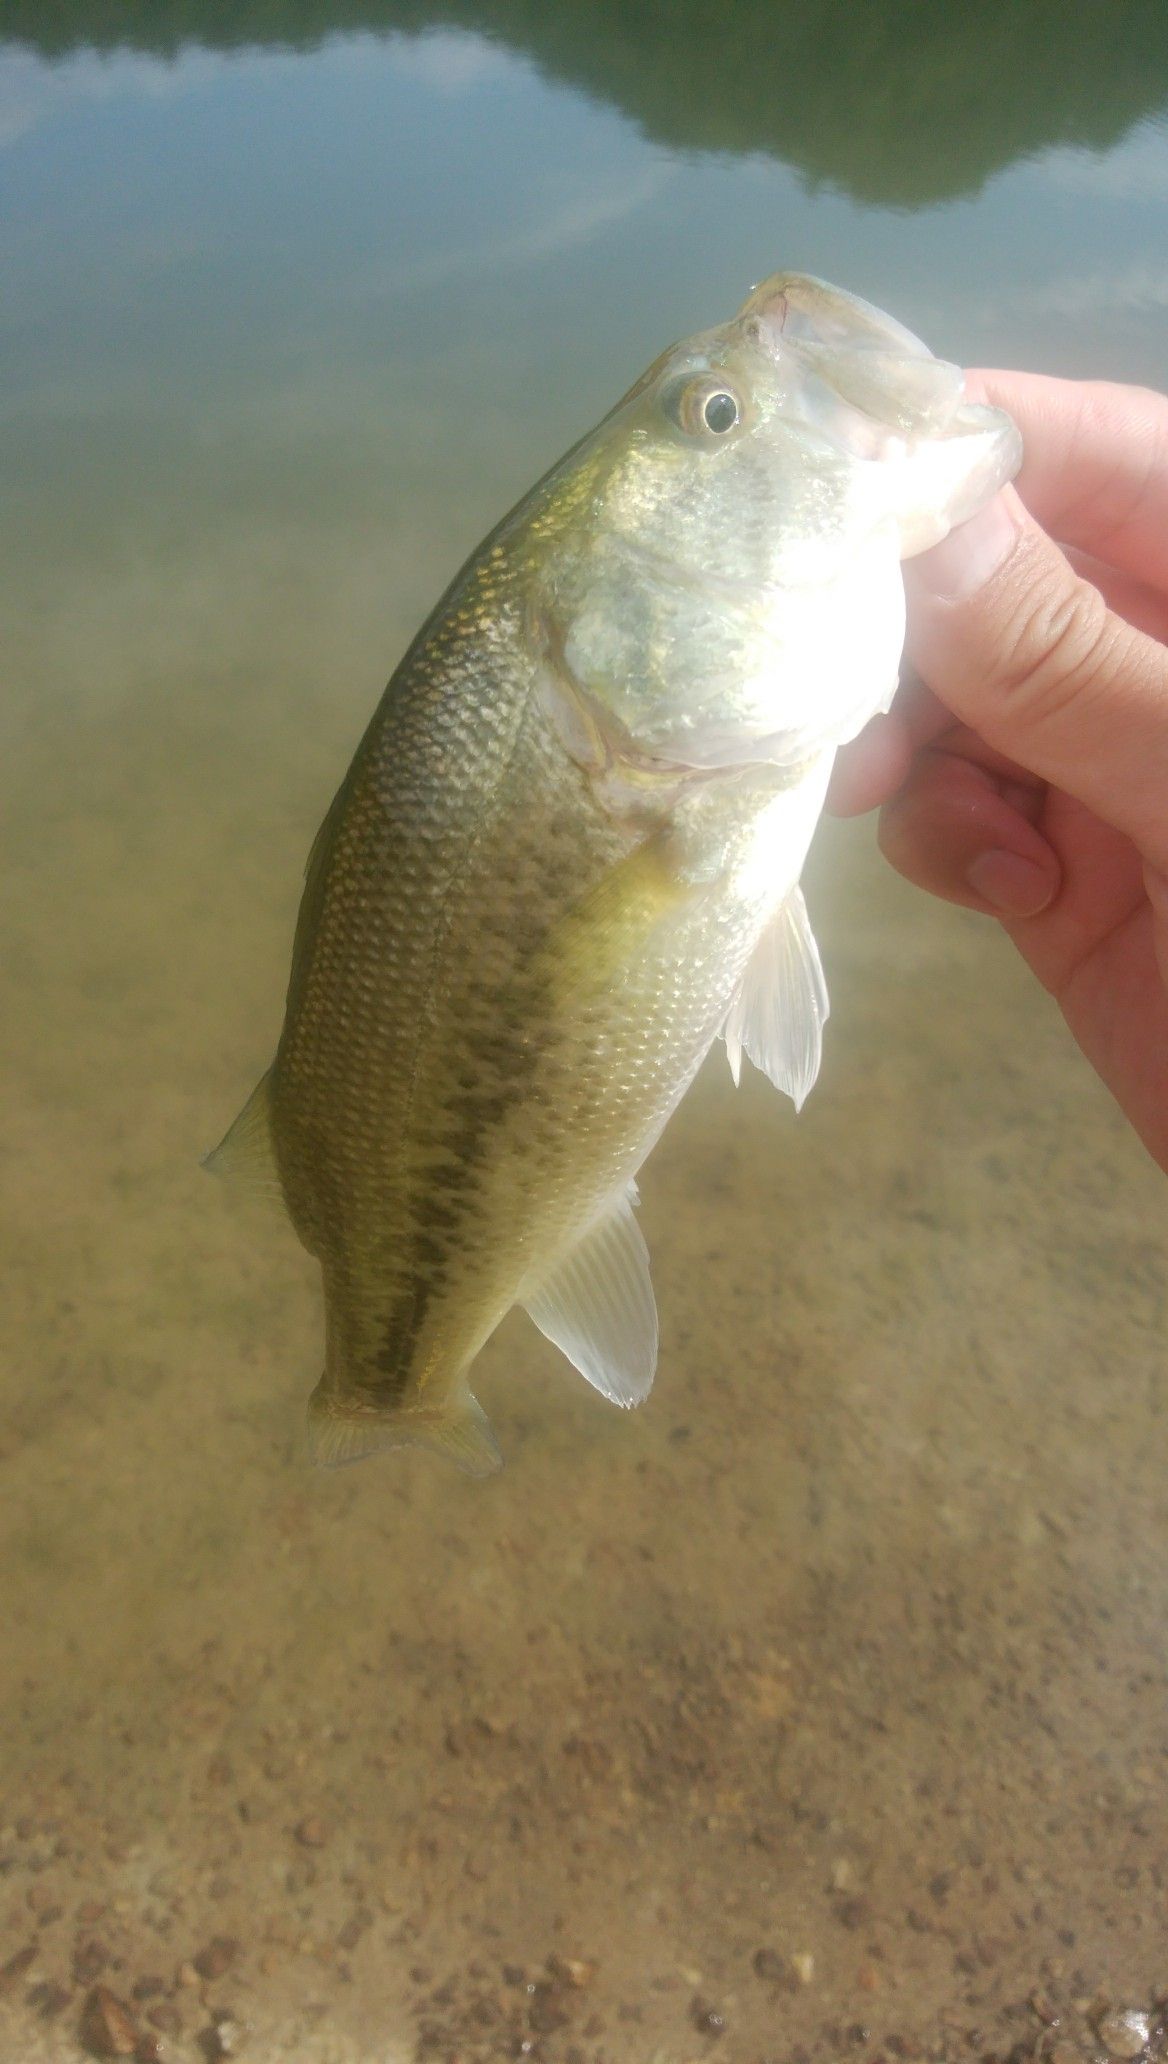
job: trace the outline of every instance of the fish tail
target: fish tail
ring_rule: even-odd
[[[440,1408],[421,1411],[371,1403],[366,1396],[338,1391],[332,1379],[323,1376],[309,1400],[307,1419],[310,1448],[314,1461],[328,1467],[358,1460],[382,1449],[412,1445],[428,1448],[447,1457],[472,1476],[485,1477],[502,1467],[502,1456],[486,1413],[464,1384]]]

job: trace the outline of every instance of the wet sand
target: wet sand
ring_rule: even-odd
[[[211,1184],[196,1166],[265,1062],[276,1032],[302,853],[361,720],[387,609],[358,581],[343,703],[327,699],[292,609],[244,688],[213,646],[194,694],[184,624],[107,639],[87,676],[81,635],[59,625],[34,655],[3,761],[10,872],[1,914],[4,1312],[0,1540],[5,1576],[0,1741],[0,2056],[23,2064],[85,2055],[82,2040],[143,2040],[142,2055],[366,2064],[529,2057],[550,2064],[780,2064],[1161,2054],[1154,2002],[1168,1992],[1168,1475],[1165,1470],[1165,1190],[1004,941],[976,918],[933,908],[882,869],[864,828],[828,827],[808,887],[834,1001],[824,1076],[800,1119],[755,1075],[735,1094],[719,1052],[649,1163],[642,1191],[664,1337],[654,1397],[628,1419],[596,1399],[519,1314],[504,1323],[476,1372],[508,1466],[485,1486],[412,1453],[318,1475],[300,1450],[302,1404],[318,1373],[320,1314],[313,1267],[265,1206]],[[390,630],[410,628],[404,572]],[[54,686],[69,635],[70,693]]]

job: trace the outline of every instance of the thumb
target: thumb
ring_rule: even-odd
[[[1077,574],[1064,554],[1031,518],[1014,489],[1007,488],[973,519],[905,568],[909,653],[923,678],[953,713],[991,745],[1032,773],[1075,796],[1102,818],[1132,838],[1141,852],[1161,867],[1168,865],[1168,648],[1111,613],[1098,590]]]

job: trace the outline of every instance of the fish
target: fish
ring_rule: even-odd
[[[818,1074],[829,996],[799,881],[837,748],[892,701],[906,626],[901,560],[936,544],[1018,471],[1021,438],[1006,414],[965,400],[963,374],[877,307],[811,276],[781,271],[756,287],[731,319],[670,347],[496,526],[452,581],[394,672],[311,848],[295,936],[284,1024],[273,1063],[206,1165],[274,1188],[323,1276],[325,1367],[307,1408],[312,1453],[327,1464],[410,1443],[437,1450],[478,1476],[500,1466],[499,1445],[468,1380],[474,1360],[507,1311],[518,1304],[596,1390],[623,1409],[644,1401],[657,1368],[658,1321],[635,1178],[719,1035],[737,1083],[744,1056],[800,1107]]]

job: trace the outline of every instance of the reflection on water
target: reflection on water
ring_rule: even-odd
[[[440,24],[472,30],[535,59],[547,77],[584,90],[632,115],[651,139],[671,146],[740,153],[766,151],[867,201],[907,206],[976,189],[998,167],[1055,142],[1106,148],[1168,95],[1168,12],[1155,0],[981,0],[976,8],[938,8],[913,0],[874,0],[842,17],[834,0],[736,0],[732,13],[711,10],[707,0],[672,0],[668,7],[608,0],[420,0],[251,0],[229,8],[214,0],[84,0],[62,17],[36,0],[9,0],[7,33],[53,55],[83,42],[99,48],[126,45],[172,55],[192,41],[217,48],[273,43],[310,47],[340,30],[417,30]]]
[[[264,11],[91,10],[86,37],[142,47],[50,57],[46,9],[0,57],[4,625],[0,1067],[5,1277],[0,1522],[6,1576],[0,1741],[0,2055],[75,2059],[85,1998],[103,1982],[187,2064],[221,2008],[246,2020],[257,2059],[542,2056],[546,2061],[1034,2056],[1049,2009],[1074,2057],[1092,1994],[1142,2009],[1163,1986],[1167,1796],[1164,1190],[1000,939],[885,878],[863,830],[826,829],[809,889],[835,1001],[824,1079],[799,1121],[756,1079],[736,1095],[713,1064],[647,1169],[644,1210],[665,1328],[656,1396],[634,1419],[609,1413],[516,1315],[483,1356],[481,1388],[509,1459],[501,1480],[474,1486],[416,1455],[318,1477],[296,1451],[300,1409],[319,1368],[315,1273],[281,1225],[208,1185],[196,1164],[271,1052],[304,851],[391,662],[474,539],[668,338],[725,314],[764,270],[801,263],[872,295],[953,354],[1163,380],[1168,137],[1153,119],[1162,10],[1110,9],[1116,49],[1081,117],[1095,10],[1071,11],[1044,68],[1006,64],[941,150],[911,124],[929,73],[906,62],[903,123],[871,9],[871,129],[811,113],[856,105],[853,48],[825,57],[807,24],[792,123],[755,129],[761,91],[714,13],[683,92],[644,22],[584,37],[573,9],[474,19],[495,32],[384,36],[290,47],[322,25],[276,6]],[[942,194],[1048,139],[1100,140],[1148,113],[1108,154],[1065,145],[998,173],[979,197],[905,215],[814,190],[785,163],[671,153],[514,55],[521,48],[677,141],[750,142],[859,193]],[[226,49],[242,29],[289,47]]]

